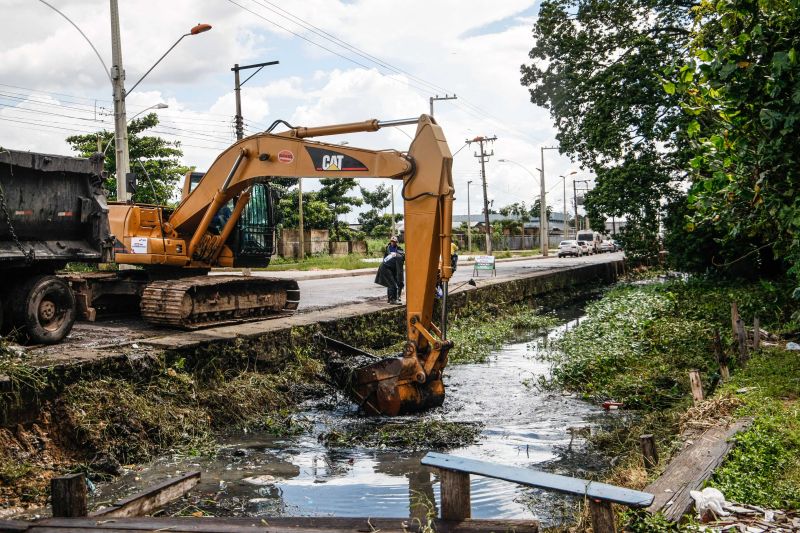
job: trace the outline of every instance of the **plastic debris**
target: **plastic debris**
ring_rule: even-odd
[[[617,402],[609,400],[602,402],[602,405],[603,409],[608,410],[614,410],[618,409],[623,406],[623,402]]]
[[[788,342],[786,345],[786,350],[789,350],[796,351],[800,350],[800,344],[793,342]]]
[[[690,491],[690,496],[694,499],[698,517],[703,521],[708,521],[720,517],[728,516],[730,514],[722,508],[728,505],[722,492],[715,488],[708,487],[700,491]]]
[[[253,476],[242,479],[243,482],[254,485],[266,485],[274,483],[277,479],[273,476],[269,475],[263,475],[259,476]]]

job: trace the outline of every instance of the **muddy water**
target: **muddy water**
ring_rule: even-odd
[[[180,472],[199,468],[203,471],[201,483],[191,496],[173,504],[166,512],[187,514],[201,510],[213,515],[288,516],[340,516],[405,517],[419,512],[414,506],[422,495],[434,503],[440,499],[437,475],[419,463],[426,451],[410,452],[358,448],[330,449],[318,441],[319,435],[358,417],[348,402],[338,401],[325,406],[316,405],[301,414],[313,428],[301,436],[278,438],[262,434],[244,434],[228,440],[220,454],[212,459],[162,459],[141,470],[133,471],[103,489],[95,496],[95,502],[111,500]],[[570,309],[561,313],[565,323],[545,336],[523,338],[500,349],[486,363],[450,366],[446,377],[447,397],[443,407],[422,415],[437,420],[484,423],[478,443],[448,453],[506,464],[584,477],[605,466],[599,459],[583,452],[583,437],[571,438],[570,428],[598,427],[612,422],[618,415],[559,392],[543,392],[533,385],[537,378],[548,374],[548,365],[538,357],[543,344],[574,324],[580,309]],[[472,513],[475,518],[538,518],[548,525],[570,518],[570,501],[565,497],[522,488],[504,482],[472,476]]]

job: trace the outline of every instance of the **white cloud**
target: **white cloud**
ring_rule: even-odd
[[[233,138],[233,65],[280,59],[281,65],[260,71],[243,89],[243,110],[249,133],[260,130],[277,118],[308,126],[365,120],[407,118],[428,111],[428,97],[446,91],[426,86],[416,76],[459,95],[459,100],[436,102],[436,115],[455,153],[469,137],[496,134],[495,154],[486,165],[490,191],[496,207],[516,201],[532,202],[540,189],[528,173],[516,166],[497,163],[499,157],[517,161],[532,173],[539,164],[539,146],[554,144],[554,133],[548,112],[531,105],[527,89],[519,85],[520,69],[532,44],[530,17],[496,25],[532,7],[529,0],[508,0],[490,5],[478,0],[407,1],[400,4],[386,0],[297,0],[291,1],[235,0],[260,14],[370,67],[362,68],[283,32],[262,19],[225,1],[177,0],[129,0],[122,3],[122,44],[129,88],[178,37],[199,21],[213,24],[211,32],[185,38],[128,98],[128,116],[158,102],[166,102],[170,109],[160,110],[162,136],[183,142],[186,163],[205,169]],[[73,95],[86,99],[37,92],[28,103],[2,95],[24,96],[30,91],[0,86],[0,146],[67,153],[63,138],[71,133],[51,126],[91,131],[95,97],[103,108],[110,109],[110,85],[96,57],[81,36],[58,15],[39,2],[27,0],[0,0],[0,32],[5,38],[0,55],[0,84]],[[110,31],[107,0],[52,0],[83,29],[110,65]],[[455,157],[456,213],[466,213],[466,182],[471,179],[472,210],[477,213],[481,204],[479,163],[472,148],[465,148]],[[291,13],[410,74],[392,73],[297,26],[265,8],[275,5]],[[405,126],[346,138],[355,147],[407,149],[414,128]],[[572,164],[554,151],[545,152],[548,187],[560,191],[558,175],[572,170]],[[4,121],[12,116],[35,124]],[[547,202],[560,208],[560,195]],[[325,139],[339,143],[344,137]],[[42,114],[47,111],[66,116]]]

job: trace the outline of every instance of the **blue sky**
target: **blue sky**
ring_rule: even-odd
[[[128,98],[129,115],[156,103],[165,102],[170,108],[160,111],[162,136],[184,143],[185,162],[203,169],[233,141],[233,65],[279,60],[281,64],[263,69],[243,89],[243,111],[251,134],[280,118],[299,126],[363,120],[407,118],[427,112],[429,95],[455,92],[459,100],[436,103],[436,115],[454,152],[475,135],[497,135],[495,154],[486,167],[491,198],[497,207],[521,200],[530,205],[539,190],[531,175],[539,165],[539,146],[553,145],[555,134],[547,111],[531,105],[526,88],[519,85],[519,69],[533,43],[531,31],[539,5],[525,0],[479,1],[295,0],[120,0],[123,53],[129,88],[178,37],[199,21],[214,25],[210,32],[186,38]],[[0,0],[0,34],[5,44],[0,52],[0,146],[68,154],[64,136],[111,126],[108,115],[95,122],[94,99],[101,108],[110,109],[111,87],[100,63],[78,32],[56,13],[37,0]],[[47,0],[70,17],[93,41],[107,64],[111,64],[108,0]],[[479,163],[468,147],[455,157],[456,213],[466,213],[466,180],[479,181]],[[560,176],[579,169],[566,158],[549,150],[545,164],[549,204],[561,208]],[[392,130],[346,137],[353,146],[407,149],[410,126],[405,132]],[[481,203],[475,183],[471,189],[473,207]],[[498,163],[504,157],[521,165]]]

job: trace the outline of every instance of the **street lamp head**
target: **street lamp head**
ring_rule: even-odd
[[[155,105],[152,107],[155,109],[165,109],[169,107],[168,104],[164,103],[159,103]]]
[[[508,160],[503,158],[499,158],[501,159],[498,159],[498,162],[505,163],[510,161]]]
[[[199,23],[190,30],[190,35],[196,35],[210,30],[212,27],[211,25],[203,23]]]

